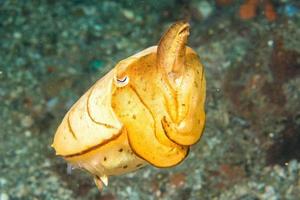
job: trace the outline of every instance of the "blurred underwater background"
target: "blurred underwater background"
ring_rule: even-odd
[[[86,0],[61,1],[55,0],[0,0],[0,200],[53,200],[86,200],[137,200],[142,199],[203,200],[295,200],[300,199],[300,5],[299,0],[125,0]],[[191,30],[188,45],[197,51],[205,68],[207,85],[206,111],[207,115],[206,127],[202,139],[192,147],[186,160],[174,168],[160,169],[149,166],[130,174],[110,178],[110,184],[100,193],[88,173],[74,169],[71,174],[67,172],[67,164],[63,159],[56,157],[51,145],[56,128],[71,105],[97,80],[114,67],[117,62],[157,43],[163,32],[173,23],[183,19],[190,21]]]

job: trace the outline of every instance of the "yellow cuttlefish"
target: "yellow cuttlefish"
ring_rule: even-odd
[[[162,37],[158,45],[150,47],[128,58],[121,61],[109,72],[92,86],[72,107],[65,116],[55,134],[53,145],[57,155],[61,156],[75,167],[83,168],[90,172],[95,178],[95,182],[99,189],[103,189],[103,184],[107,185],[109,176],[130,172],[149,164],[161,168],[175,166],[185,159],[189,150],[189,146],[197,142],[203,133],[205,121],[204,102],[205,104],[206,85],[203,67],[195,51],[186,46],[190,27],[188,23],[180,21],[172,25]]]

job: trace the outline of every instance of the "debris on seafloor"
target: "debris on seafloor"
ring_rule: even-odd
[[[291,50],[287,50],[281,37],[279,37],[275,40],[267,70],[262,68],[259,60],[255,60],[255,55],[250,53],[245,60],[252,61],[241,66],[232,69],[228,71],[224,86],[225,91],[232,102],[234,109],[237,114],[250,121],[252,127],[263,140],[268,140],[267,137],[278,138],[270,144],[266,141],[265,149],[267,153],[266,162],[271,165],[278,164],[284,164],[293,159],[300,160],[300,156],[297,147],[300,143],[299,126],[296,121],[300,114],[294,111],[299,109],[299,104],[294,104],[292,108],[287,105],[292,96],[298,94],[286,94],[283,88],[290,84],[295,79],[299,79],[300,71],[300,65],[299,61],[300,55],[297,51]],[[265,70],[270,71],[272,77],[268,78],[264,76]],[[265,135],[267,131],[272,133]],[[275,120],[277,125],[273,126]],[[237,77],[239,77],[237,82]]]
[[[272,0],[244,0],[244,2],[240,5],[238,14],[241,20],[248,20],[252,19],[258,15],[258,11],[261,10],[262,10],[262,14],[263,12],[265,16],[268,21],[272,21],[276,20],[277,16],[277,12],[276,11],[273,3]],[[216,0],[217,5],[224,6],[231,5],[229,4],[233,3],[233,0]]]
[[[188,154],[190,145],[195,144],[200,138],[204,129],[205,117],[204,107],[206,86],[203,67],[195,51],[186,46],[189,33],[189,26],[187,22],[180,21],[172,25],[162,37],[158,45],[147,49],[119,62],[116,66],[85,93],[73,106],[65,116],[55,135],[53,145],[57,155],[61,156],[74,166],[85,169],[93,175],[96,184],[100,191],[108,182],[108,176],[124,174],[138,169],[148,164],[163,168],[175,166],[184,160]]]
[[[297,15],[299,12],[300,11],[299,7],[295,6],[297,5],[290,4],[286,4],[282,10],[282,11],[285,15],[289,17],[293,17]]]
[[[254,18],[257,14],[258,9],[261,7],[266,18],[270,21],[274,21],[277,17],[277,15],[273,4],[271,0],[245,0],[245,2],[240,6],[239,13],[240,18],[246,20]]]
[[[262,89],[265,94],[270,97],[269,100],[280,106],[286,104],[286,98],[283,92],[283,84],[292,79],[297,77],[300,73],[300,65],[299,61],[300,55],[297,51],[292,50],[288,50],[284,47],[283,38],[278,38],[275,43],[275,45],[271,56],[271,60],[269,65],[269,69],[271,72],[273,79],[273,81],[266,83]]]
[[[217,5],[224,6],[230,5],[233,1],[234,0],[215,0]]]
[[[175,188],[179,188],[184,187],[184,186],[186,183],[186,174],[184,173],[174,173],[176,174],[172,174],[172,176],[170,178],[170,182],[171,186]]]
[[[300,117],[300,113],[297,113],[296,116],[289,116],[284,123],[285,125],[284,130],[280,132],[280,135],[276,141],[271,145],[267,151],[267,156],[266,160],[268,165],[285,165],[291,160],[295,159],[299,161],[300,159],[300,153],[299,149],[300,143],[300,125],[297,121]]]

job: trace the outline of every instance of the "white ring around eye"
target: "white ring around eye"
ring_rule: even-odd
[[[117,87],[122,87],[126,86],[129,82],[129,77],[127,76],[123,77],[125,78],[119,79],[117,77],[113,78],[115,79],[115,83]]]

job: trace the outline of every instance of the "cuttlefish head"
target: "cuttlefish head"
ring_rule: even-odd
[[[167,79],[170,83],[171,86],[175,88],[176,83],[179,78],[183,75],[186,68],[186,46],[189,34],[190,25],[184,21],[179,21],[171,26],[165,33],[161,38],[158,44],[155,48],[149,48],[142,52],[128,58],[118,63],[115,78],[115,82],[117,86],[122,87],[129,83],[128,69],[130,64],[135,62],[143,56],[148,54],[154,49],[156,53],[156,60],[155,64],[157,68],[157,72],[162,74],[167,77]],[[148,74],[145,72],[144,76]]]
[[[203,129],[205,116],[204,111],[205,89],[205,84],[204,71],[196,52],[186,45],[190,31],[190,25],[184,21],[179,21],[171,26],[162,36],[157,46],[145,50],[119,63],[116,78],[116,83],[122,87],[127,84],[137,92],[142,102],[147,105],[153,114],[157,110],[163,111],[153,115],[161,120],[166,134],[171,141],[181,145],[189,145],[193,144],[199,139]],[[159,102],[159,98],[163,100]],[[165,113],[161,115],[165,111]]]

